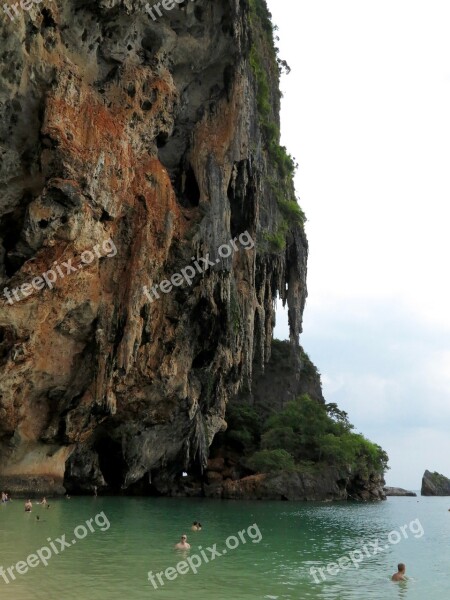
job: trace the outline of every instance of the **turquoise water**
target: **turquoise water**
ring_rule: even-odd
[[[449,597],[450,583],[450,498],[392,498],[379,504],[315,504],[217,501],[194,499],[124,498],[79,498],[51,501],[50,510],[35,505],[31,514],[24,514],[22,500],[0,506],[0,566],[4,567],[9,584],[0,575],[0,597],[15,600],[135,600],[148,599],[177,600],[316,599],[357,600],[376,599],[438,600]],[[196,574],[189,572],[169,581],[162,575],[164,587],[155,579],[157,590],[148,580],[148,571],[161,572],[182,562],[178,569],[184,573],[187,556],[197,563],[196,554],[203,563]],[[31,566],[18,564],[17,569],[28,572],[18,575],[14,566],[15,581],[8,575],[7,566],[16,565],[46,545],[52,553],[50,541],[60,553],[49,558],[47,566],[35,565],[38,558],[30,558]],[[405,562],[410,579],[404,584],[392,584],[390,577],[399,561]],[[182,532],[193,545],[189,553],[172,549]],[[213,543],[227,554],[205,563],[197,546],[210,558]],[[351,552],[362,548],[362,554],[354,554],[355,561],[363,557],[357,568],[341,559]],[[316,584],[310,572],[312,566],[324,569],[325,581]],[[69,544],[74,538],[77,543],[60,551],[61,542],[56,542],[64,533]],[[197,533],[189,531],[192,520],[201,520],[204,529]],[[332,565],[327,572],[327,564],[340,560],[345,569],[336,574]],[[99,514],[91,523],[92,533],[85,522]],[[177,571],[169,569],[168,575],[173,578]],[[372,546],[377,537],[381,542]]]

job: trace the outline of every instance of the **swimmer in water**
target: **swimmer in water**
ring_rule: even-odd
[[[192,526],[191,529],[193,531],[198,531],[198,522],[196,521],[194,521]]]
[[[189,543],[187,543],[187,537],[184,533],[181,537],[181,538],[180,542],[175,545],[175,549],[185,550],[190,548],[191,547]]]
[[[398,569],[397,573],[393,574],[391,579],[393,580],[391,581],[405,581],[406,579],[405,573],[406,571],[406,567],[404,563],[399,563],[398,565]]]
[[[31,512],[32,510],[32,503],[30,499],[28,499],[25,503],[25,512]]]

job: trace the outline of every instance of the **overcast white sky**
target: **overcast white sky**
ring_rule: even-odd
[[[278,28],[280,55],[292,68],[291,74],[282,78],[282,140],[299,164],[295,185],[308,219],[307,232],[310,244],[308,275],[309,293],[301,342],[321,372],[327,402],[336,402],[348,413],[357,430],[384,447],[390,457],[391,470],[387,474],[387,484],[419,489],[424,468],[450,475],[450,295],[449,277],[450,239],[450,4],[449,0],[267,0]],[[279,311],[276,337],[287,338],[286,315]]]

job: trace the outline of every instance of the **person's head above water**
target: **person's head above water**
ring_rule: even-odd
[[[398,567],[397,565],[398,570],[397,572],[393,574],[391,580],[396,582],[401,581],[405,581],[406,579],[405,573],[406,569],[406,565],[403,563],[398,563]]]

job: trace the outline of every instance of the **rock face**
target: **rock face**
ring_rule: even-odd
[[[0,20],[0,268],[0,424],[0,487],[15,493],[53,493],[98,491],[196,495],[203,492],[202,472],[208,487],[223,480],[223,472],[208,466],[208,450],[216,434],[225,428],[225,406],[263,373],[270,356],[276,298],[288,305],[291,345],[297,351],[306,295],[307,242],[292,183],[292,162],[279,145],[279,71],[264,0],[186,0],[154,21],[139,2],[128,0],[44,0],[11,19],[4,14]],[[269,485],[267,477],[234,484],[238,475],[231,466],[223,497],[241,497],[241,486],[253,486],[255,497],[342,497],[342,490],[334,477],[323,473],[316,482],[302,474],[288,481],[280,476]],[[320,384],[295,372],[290,394],[303,390],[322,402]],[[184,282],[161,284],[189,266]],[[361,494],[371,494],[369,482],[362,482]],[[167,293],[148,291],[160,283]]]
[[[384,491],[386,496],[403,496],[416,497],[417,495],[415,492],[409,491],[402,488],[394,487],[384,487]]]
[[[269,49],[259,57],[270,84],[265,115],[277,129],[279,108],[278,69],[268,42],[252,26],[247,1],[230,0],[184,2],[155,22],[139,4],[128,0],[45,0],[11,20],[4,15],[0,21],[1,57],[0,76],[0,282],[10,293],[1,297],[0,326],[0,486],[16,492],[88,491],[95,485],[108,490],[150,491],[179,476],[184,467],[197,472],[206,466],[208,448],[216,433],[225,427],[224,417],[227,400],[252,381],[254,364],[263,366],[269,357],[276,295],[288,304],[292,343],[297,345],[306,293],[307,242],[301,224],[283,221],[276,189],[292,186],[269,157],[268,138],[262,129],[259,90],[250,56],[257,35]],[[152,303],[142,292],[203,258],[209,268]],[[55,281],[37,290],[26,284],[57,266]],[[229,255],[218,248],[247,231],[247,247],[238,241]],[[89,265],[82,262],[86,250],[95,256]]]
[[[431,473],[430,471],[426,470],[424,474],[422,479],[421,494],[423,496],[450,496],[450,480],[443,475],[436,472]]]
[[[384,500],[383,486],[383,476],[374,476],[367,480],[359,480],[349,471],[344,472],[332,466],[315,471],[296,472],[292,473],[283,472],[270,474],[260,474],[247,476],[237,480],[230,478],[222,480],[218,478],[210,482],[205,491],[207,496],[228,499],[267,500],[314,501],[347,500],[363,501]]]
[[[166,495],[175,496],[205,496],[211,498],[257,500],[325,501],[337,500],[370,501],[386,499],[383,475],[366,468],[358,471],[351,467],[311,462],[307,465],[297,465],[295,471],[257,474],[248,467],[248,452],[229,444],[228,434],[233,431],[233,420],[230,410],[237,405],[251,406],[264,422],[268,416],[282,410],[288,402],[307,392],[317,403],[324,403],[319,372],[301,348],[294,352],[288,342],[274,340],[272,344],[271,357],[263,373],[255,367],[251,389],[242,393],[228,404],[226,418],[229,425],[226,433],[218,433],[212,444],[204,475],[193,474],[175,481],[167,478],[158,480],[158,489]]]

